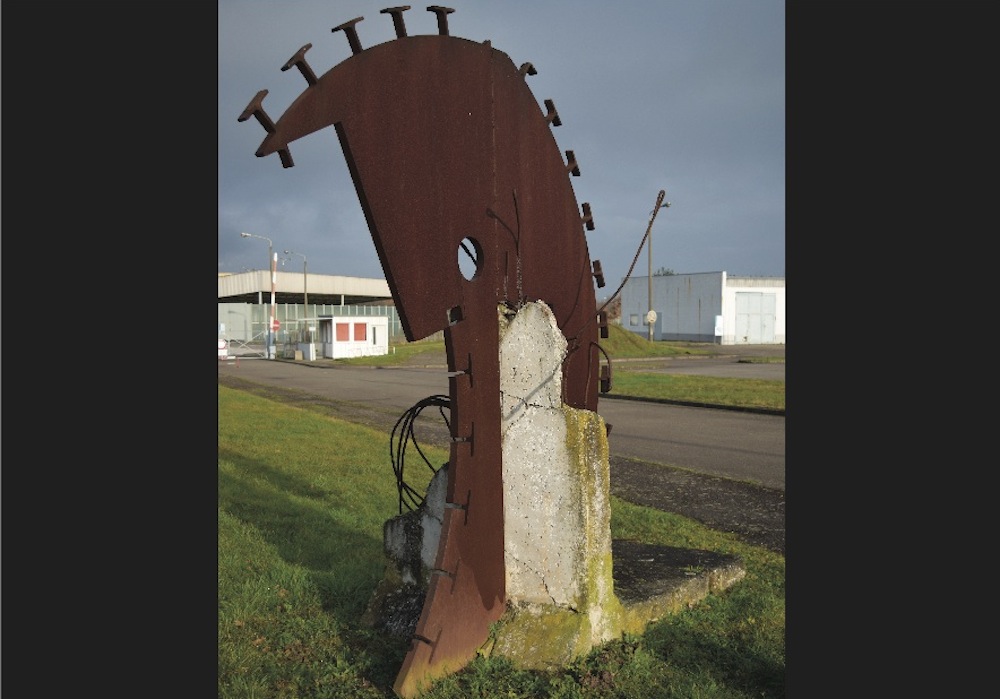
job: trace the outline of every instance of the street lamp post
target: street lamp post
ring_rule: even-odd
[[[267,237],[249,233],[241,232],[240,235],[243,238],[255,238],[267,241],[268,245],[268,265],[270,270],[271,280],[270,315],[267,332],[265,357],[274,359],[274,353],[273,349],[274,345],[275,301],[276,271],[277,256],[273,249],[273,241]]]
[[[303,336],[303,340],[307,342],[311,341],[311,337],[308,328],[309,328],[308,321],[308,295],[307,284],[308,280],[307,273],[307,257],[303,254],[285,249],[283,254],[290,255],[297,255],[303,258],[304,307],[304,317],[306,324],[306,331]]]
[[[303,258],[304,295],[304,304],[306,307],[306,314],[308,314],[308,308],[307,273],[307,259],[304,254],[288,250],[284,250],[284,254],[289,255],[297,255]]]
[[[653,280],[652,253],[652,242],[651,229],[656,216],[660,208],[669,208],[670,202],[663,203],[665,195],[665,189],[658,192],[656,203],[651,213],[649,222],[646,233],[648,258],[648,312],[646,316],[646,320],[648,327],[648,340],[653,342],[654,336],[653,328],[656,318],[656,314],[653,308]]]

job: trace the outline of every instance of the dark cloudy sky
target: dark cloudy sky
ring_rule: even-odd
[[[554,100],[563,124],[552,131],[560,150],[574,150],[583,174],[570,178],[578,203],[590,202],[597,228],[586,232],[591,259],[600,259],[608,285],[596,294],[611,293],[625,276],[645,232],[658,190],[664,189],[671,207],[660,211],[653,226],[653,270],[665,267],[679,273],[726,271],[729,275],[785,276],[785,2],[779,0],[506,0],[451,0],[450,35],[480,42],[488,39],[517,65],[530,61],[539,72],[527,81],[542,111],[545,98]],[[298,70],[279,70],[301,46],[313,44],[305,58],[318,76],[352,55],[346,36],[331,28],[363,15],[356,27],[364,49],[396,38],[391,17],[378,11],[395,5],[379,0],[219,0],[218,188],[218,265],[220,273],[266,268],[267,243],[240,237],[240,231],[270,238],[281,259],[286,248],[296,252],[281,270],[301,271],[305,255],[310,273],[383,278],[383,274],[333,127],[292,143],[295,167],[283,169],[276,154],[259,159],[253,155],[266,133],[254,118],[241,123],[236,120],[259,89],[269,90],[263,107],[275,122],[307,85]],[[403,13],[409,35],[438,33],[436,19],[424,4]],[[632,275],[646,276],[649,264],[644,249]]]

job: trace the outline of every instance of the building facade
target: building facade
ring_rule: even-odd
[[[319,316],[318,321],[318,337],[320,344],[322,357],[335,359],[387,355],[389,350],[388,318],[384,316]]]
[[[736,344],[785,344],[785,279],[776,277],[755,277],[729,276],[723,272],[631,277],[621,290],[621,326],[646,338],[650,338],[649,310],[654,312],[651,340],[706,342],[729,345]]]

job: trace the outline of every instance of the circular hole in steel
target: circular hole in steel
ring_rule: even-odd
[[[466,237],[460,242],[457,252],[459,270],[464,278],[471,281],[477,276],[480,269],[482,248],[477,240],[470,237]]]

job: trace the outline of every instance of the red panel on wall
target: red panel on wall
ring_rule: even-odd
[[[355,323],[354,328],[354,341],[366,341],[367,337],[366,333],[367,327],[367,323]]]
[[[350,341],[349,325],[348,323],[336,323],[336,341]]]

